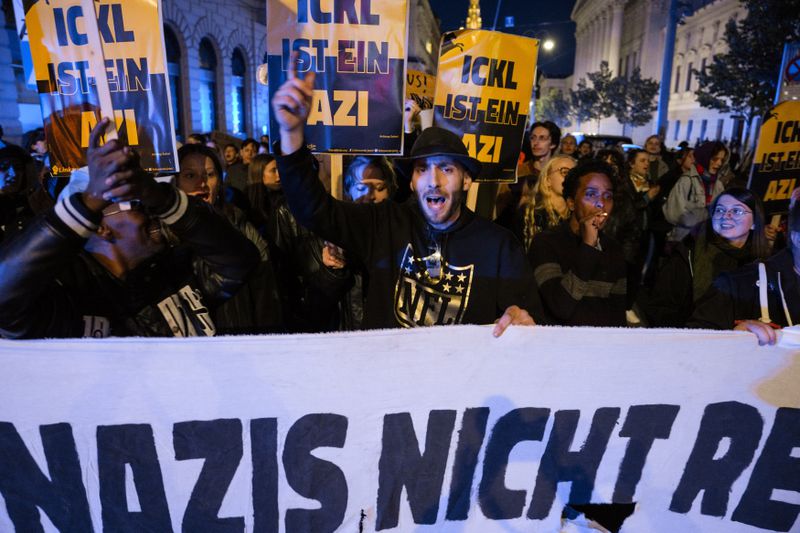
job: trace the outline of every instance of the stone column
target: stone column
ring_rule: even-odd
[[[597,46],[600,41],[600,33],[597,26],[597,21],[595,20],[589,23],[589,49],[586,55],[588,59],[586,66],[586,72],[593,72],[597,67]]]
[[[577,83],[577,81],[583,73],[583,69],[585,49],[585,31],[584,27],[576,27],[576,32],[575,36],[576,40],[576,48],[573,72],[573,88]]]
[[[600,61],[608,61],[609,44],[610,34],[610,24],[608,12],[604,9],[600,17],[602,41],[601,40],[600,53],[601,57]],[[613,66],[609,65],[612,69]]]
[[[621,38],[623,16],[625,0],[616,0],[612,3],[611,10],[611,20],[610,29],[608,59],[611,69],[618,75],[624,74],[621,72],[616,72],[618,69],[620,56]]]

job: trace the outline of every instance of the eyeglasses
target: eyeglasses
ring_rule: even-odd
[[[552,169],[551,173],[559,173],[562,177],[566,177],[569,172],[572,169],[568,167],[564,167],[560,168],[556,168]]]
[[[731,214],[732,218],[736,220],[741,219],[744,215],[752,213],[752,211],[747,210],[741,207],[737,206],[727,209],[722,206],[717,206],[714,210],[712,214],[713,218],[724,218],[729,213]]]

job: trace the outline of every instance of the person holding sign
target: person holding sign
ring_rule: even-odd
[[[411,174],[411,187],[417,201],[414,205],[385,202],[377,204],[356,204],[337,201],[328,194],[317,178],[312,156],[304,141],[304,128],[312,99],[314,72],[308,73],[304,79],[298,78],[293,60],[286,82],[275,93],[272,104],[280,135],[280,152],[277,158],[284,189],[290,207],[298,220],[324,239],[344,248],[366,267],[370,282],[363,324],[365,328],[409,327],[469,323],[490,323],[500,318],[492,333],[499,336],[510,324],[533,325],[534,321],[529,312],[536,303],[532,274],[521,247],[511,233],[477,217],[463,205],[466,194],[480,167],[456,134],[436,127],[423,130],[412,149],[409,158],[401,160],[402,169]]]
[[[217,332],[208,307],[232,296],[258,262],[258,251],[244,236],[205,205],[168,184],[160,183],[141,169],[136,153],[115,139],[101,146],[99,141],[111,122],[104,118],[91,132],[88,154],[88,173],[73,174],[73,181],[82,176],[87,180],[81,191],[63,195],[55,206],[30,223],[19,236],[0,249],[0,336],[7,338],[142,336],[210,336]],[[159,225],[166,224],[180,241],[180,246],[167,249]]]

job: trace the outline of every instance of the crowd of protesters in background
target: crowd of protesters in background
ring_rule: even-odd
[[[534,122],[525,134],[515,184],[499,188],[493,219],[476,222],[465,205],[466,192],[479,170],[458,139],[437,128],[419,131],[418,106],[406,105],[406,157],[346,157],[343,175],[324,186],[341,186],[340,200],[329,200],[319,177],[322,165],[305,151],[286,153],[278,140],[271,147],[269,137],[217,144],[209,134],[191,134],[179,151],[180,173],[156,180],[140,168],[134,151],[114,140],[100,147],[94,130],[86,169],[73,173],[72,179],[51,176],[47,141],[41,129],[25,133],[22,148],[0,140],[0,294],[0,334],[6,337],[222,334],[308,332],[410,325],[389,310],[400,299],[402,270],[422,260],[424,276],[437,283],[455,257],[474,266],[486,261],[493,245],[463,236],[472,232],[505,244],[496,268],[514,270],[516,289],[536,293],[494,301],[490,288],[475,287],[469,312],[455,315],[455,321],[478,323],[499,319],[508,305],[525,310],[525,320],[507,319],[516,323],[646,327],[705,327],[751,330],[762,343],[775,342],[774,328],[800,322],[800,207],[792,205],[787,227],[772,227],[758,197],[744,187],[747,172],[733,146],[716,140],[668,149],[657,135],[648,137],[642,148],[603,146],[565,134],[552,122]],[[290,113],[281,124],[282,140],[298,143],[296,117]],[[303,98],[302,82],[294,81],[276,95]],[[408,232],[410,259],[393,246],[405,239]],[[770,279],[766,296],[757,289],[758,280]],[[169,313],[193,317],[179,325]],[[524,268],[514,261],[526,256]],[[506,291],[502,277],[494,282]]]

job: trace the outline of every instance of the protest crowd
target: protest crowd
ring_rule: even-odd
[[[101,121],[92,131],[86,166],[67,179],[52,177],[43,131],[28,132],[24,148],[3,143],[0,155],[0,333],[5,338],[214,335],[313,332],[471,323],[495,325],[496,336],[510,324],[733,329],[753,332],[761,344],[775,343],[775,329],[800,321],[800,206],[793,202],[786,227],[774,227],[766,219],[760,198],[744,187],[748,170],[732,147],[715,140],[669,150],[658,136],[649,137],[641,150],[579,143],[551,122],[535,122],[527,128],[515,184],[499,189],[494,221],[474,214],[466,205],[466,196],[481,168],[457,135],[437,126],[420,129],[419,105],[406,103],[405,154],[397,157],[361,156],[346,158],[342,181],[344,200],[334,199],[319,178],[321,165],[304,144],[303,132],[311,101],[313,73],[302,79],[292,72],[271,102],[280,137],[218,146],[207,134],[192,134],[178,152],[180,172],[167,178],[143,171],[136,151],[117,140],[99,143],[108,121]]]
[[[351,159],[343,175],[344,200],[334,200],[318,178],[318,163],[302,142],[310,95],[309,81],[293,77],[278,92],[272,103],[281,128],[272,156],[267,143],[248,139],[240,145],[216,146],[207,135],[193,134],[179,151],[180,170],[168,183],[141,170],[135,151],[114,140],[99,146],[104,121],[93,130],[87,169],[75,172],[68,184],[48,174],[46,145],[39,132],[32,132],[26,149],[7,144],[0,152],[2,243],[0,247],[0,330],[6,338],[130,335],[151,336],[317,332],[459,323],[497,324],[496,335],[510,324],[553,324],[577,326],[691,327],[749,330],[763,343],[775,342],[774,328],[793,325],[800,315],[800,207],[793,206],[786,230],[767,224],[760,199],[741,185],[744,170],[731,163],[731,148],[715,140],[670,152],[656,135],[648,138],[644,150],[608,148],[579,152],[574,139],[549,122],[532,123],[520,158],[518,183],[508,188],[506,206],[494,222],[475,215],[465,205],[466,194],[480,167],[456,135],[435,126],[419,131],[415,104],[407,105],[407,155],[395,158],[360,156]],[[458,308],[444,297],[423,296],[402,277],[402,271],[456,299],[465,290],[470,302]],[[761,263],[766,267],[768,324],[764,322],[757,282]],[[457,265],[472,265],[467,275]],[[176,320],[181,312],[192,320]]]

